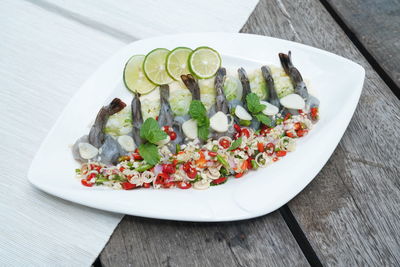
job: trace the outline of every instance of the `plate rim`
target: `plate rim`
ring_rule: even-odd
[[[48,132],[46,136],[42,141],[35,155],[32,160],[27,174],[29,182],[43,191],[57,197],[82,205],[101,210],[110,211],[116,213],[123,213],[141,217],[180,221],[213,222],[234,221],[247,219],[261,216],[272,212],[288,202],[301,192],[316,176],[329,160],[340,141],[348,126],[353,116],[361,95],[365,78],[365,69],[359,64],[342,56],[317,48],[288,40],[272,37],[246,33],[197,32],[199,33],[168,34],[139,40],[130,43],[124,46],[113,54],[101,64],[97,68],[94,72],[92,72],[73,95]],[[104,68],[117,59],[127,50],[128,50],[132,44],[145,41],[151,41],[168,37],[182,38],[184,36],[192,36],[217,35],[242,36],[246,36],[257,39],[257,38],[288,43],[293,46],[319,53],[335,58],[346,64],[350,64],[355,68],[360,76],[357,84],[354,88],[356,95],[354,99],[355,104],[351,106],[351,114],[343,124],[345,125],[339,133],[340,137],[335,140],[332,150],[326,160],[311,178],[293,195],[286,201],[283,204],[279,203],[268,209],[261,209],[248,215],[219,218],[213,217],[209,218],[177,216],[176,214],[169,216],[164,215],[160,217],[151,213],[147,213],[143,212],[139,214],[125,210],[110,208],[103,209],[96,205],[89,199],[77,199],[69,194],[64,194],[62,192],[56,192],[51,188],[42,183],[33,175],[35,165],[47,141],[57,128],[70,107],[74,105],[75,99],[79,96],[82,89],[89,85]]]

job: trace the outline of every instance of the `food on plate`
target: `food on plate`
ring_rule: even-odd
[[[295,150],[297,140],[307,135],[319,118],[319,100],[309,92],[298,69],[292,63],[291,54],[278,54],[283,68],[264,66],[248,72],[240,67],[236,72],[221,66],[221,58],[217,51],[208,47],[201,47],[192,50],[183,46],[170,51],[162,48],[153,50],[146,56],[134,56],[129,59],[124,70],[123,77],[126,87],[134,94],[129,108],[120,98],[113,99],[110,104],[101,108],[89,133],[78,139],[72,149],[73,156],[82,165],[75,171],[84,186],[107,186],[115,189],[156,188],[204,189],[226,183],[229,177],[241,178],[249,171],[268,166]]]

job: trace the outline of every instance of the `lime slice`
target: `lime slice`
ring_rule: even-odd
[[[133,55],[127,62],[124,69],[123,75],[123,79],[126,87],[133,92],[137,92],[141,94],[146,94],[150,92],[157,87],[156,85],[150,82],[146,77],[142,69],[143,62],[146,56],[143,55]]]
[[[191,54],[189,58],[189,68],[194,75],[201,79],[205,79],[210,78],[214,76],[221,65],[221,58],[218,52],[211,48],[207,47],[199,47],[194,50]]]
[[[158,85],[167,84],[171,82],[172,78],[168,74],[166,70],[166,59],[169,53],[169,50],[164,48],[158,48],[153,50],[147,54],[143,63],[143,69],[146,76],[150,81]]]
[[[166,61],[166,68],[169,75],[176,80],[180,81],[181,77],[181,75],[185,74],[189,74],[190,72],[188,65],[188,59],[193,50],[189,48],[185,47],[177,47],[168,54]]]

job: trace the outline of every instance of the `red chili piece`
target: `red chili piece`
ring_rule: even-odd
[[[125,182],[121,183],[122,188],[125,190],[130,190],[136,188],[136,185],[134,184],[132,184],[128,182]]]
[[[221,177],[217,179],[212,181],[211,184],[217,185],[223,183],[227,180],[227,177]]]
[[[244,174],[244,172],[239,173],[235,174],[235,178],[239,178],[243,176]]]
[[[287,152],[282,150],[278,151],[276,153],[277,158],[278,157],[284,157],[285,156]]]
[[[241,132],[241,128],[238,124],[234,124],[234,128],[237,132]]]
[[[156,178],[155,180],[155,184],[164,184],[167,178],[168,180],[169,176],[167,174],[163,173],[159,173]]]
[[[163,172],[167,174],[171,174],[175,173],[176,169],[173,164],[163,164],[162,167],[162,172]]]
[[[82,185],[89,187],[92,187],[94,184],[90,182],[86,181],[88,180],[82,179],[81,181]]]
[[[162,184],[162,187],[165,188],[170,188],[174,186],[175,184],[175,183],[171,181],[172,182],[166,182]]]
[[[135,159],[133,160],[143,160],[142,156],[137,152],[136,152],[132,154],[133,158]]]
[[[175,140],[177,138],[177,134],[175,132],[171,131],[170,133],[169,131],[169,136],[171,141]]]
[[[244,128],[241,129],[241,134],[246,136],[248,139],[250,137],[250,133],[248,129]]]
[[[275,148],[275,145],[272,143],[268,143],[266,146],[266,152],[268,156],[272,156],[274,152]]]
[[[230,146],[231,145],[229,140],[225,139],[221,139],[219,143],[224,149],[228,149]]]
[[[240,132],[236,132],[233,137],[234,137],[235,140],[239,138],[240,136],[241,138],[241,133]]]
[[[308,130],[304,129],[306,130],[298,130],[297,133],[298,137],[302,137],[308,133]]]
[[[291,113],[287,113],[284,118],[284,122],[285,121],[291,118],[292,114]]]
[[[197,170],[196,169],[192,167],[190,162],[188,162],[183,165],[183,169],[186,173],[189,178],[193,179],[195,178],[197,174]]]
[[[212,157],[216,157],[217,156],[217,152],[210,151],[209,150],[208,155]]]
[[[301,129],[302,128],[301,123],[297,122],[294,124],[294,130],[297,131]]]
[[[261,143],[257,143],[257,147],[259,152],[264,152],[264,145]]]
[[[143,186],[145,188],[150,188],[151,187],[151,183],[144,183]]]
[[[294,136],[294,135],[292,132],[288,131],[287,131],[285,132],[286,136],[287,136],[291,138],[295,137]]]
[[[192,187],[193,186],[189,183],[183,182],[184,181],[180,181],[177,183],[177,187],[181,189],[188,189]]]
[[[311,109],[311,118],[314,120],[318,119],[318,108],[316,107],[312,108]]]

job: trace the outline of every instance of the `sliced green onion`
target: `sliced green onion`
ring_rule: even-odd
[[[153,167],[153,165],[147,164],[140,166],[137,168],[136,167],[136,171],[141,172],[143,172]]]
[[[217,160],[224,166],[228,168],[229,168],[229,164],[228,163],[221,155],[217,155]]]
[[[251,164],[253,169],[257,169],[259,167],[256,161],[255,160],[251,160]]]

